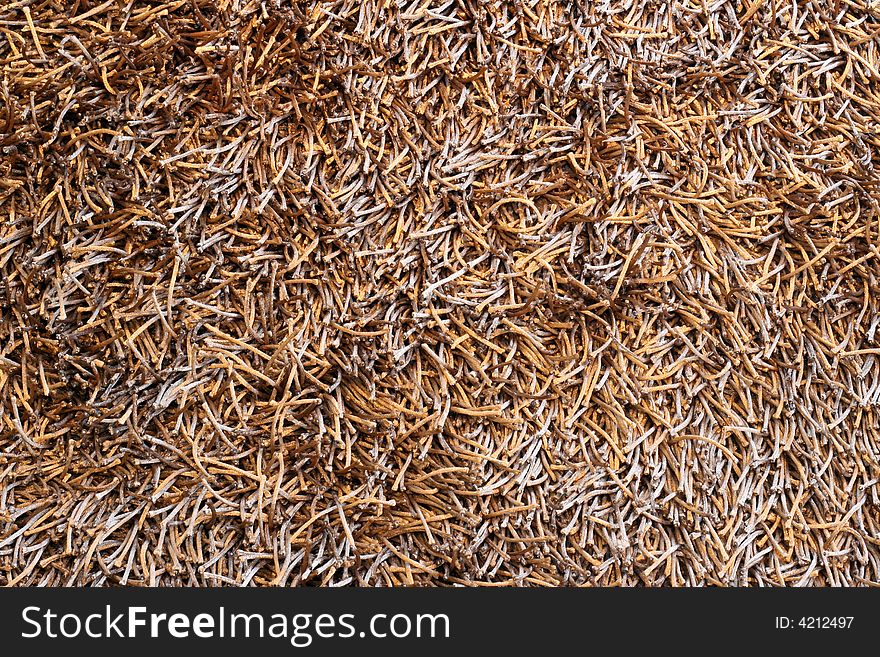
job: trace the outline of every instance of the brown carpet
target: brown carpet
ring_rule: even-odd
[[[554,0],[92,1],[23,0],[0,10],[0,585],[143,585],[861,585],[880,582],[880,205],[880,4],[863,0],[573,1]]]

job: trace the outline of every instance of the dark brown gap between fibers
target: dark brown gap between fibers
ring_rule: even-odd
[[[858,1],[571,2],[559,0],[77,1],[22,0],[0,10],[0,585],[646,585],[860,586],[880,583],[880,416],[880,157],[880,4]]]

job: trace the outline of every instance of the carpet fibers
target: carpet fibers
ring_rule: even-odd
[[[21,1],[0,6],[0,585],[625,585],[857,586],[880,583],[880,9],[877,0],[305,0]]]

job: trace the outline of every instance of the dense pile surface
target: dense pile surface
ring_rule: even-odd
[[[0,11],[0,584],[193,585],[392,584],[855,585],[880,582],[880,173],[880,5],[860,0],[573,1],[539,0],[128,1],[24,0]]]

